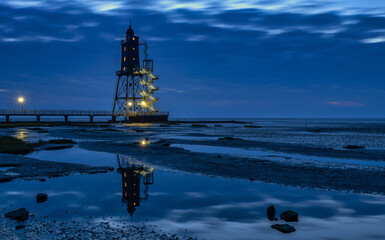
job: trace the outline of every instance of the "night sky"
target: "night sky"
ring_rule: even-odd
[[[385,117],[385,2],[381,0],[330,0],[299,1],[263,0],[256,1],[242,0],[177,1],[173,0],[136,1],[124,0],[105,1],[99,0],[0,0],[0,109],[18,108],[16,97],[23,94],[26,99],[25,109],[68,109],[111,110],[116,80],[115,72],[120,66],[120,36],[124,34],[131,19],[133,28],[140,40],[148,40],[150,57],[154,60],[154,72],[160,75],[158,95],[161,101],[156,105],[162,110],[169,110],[172,117],[226,117],[230,118],[241,117]]]

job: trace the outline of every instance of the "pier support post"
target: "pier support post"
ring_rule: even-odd
[[[64,117],[65,119],[66,124],[68,121],[68,116],[66,114]]]
[[[36,118],[37,122],[40,122],[40,115],[37,115]]]
[[[93,123],[93,116],[89,116],[90,118],[90,123]]]
[[[10,119],[10,116],[8,115],[6,115],[6,123],[9,123]]]

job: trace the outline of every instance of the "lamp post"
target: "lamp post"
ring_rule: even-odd
[[[18,100],[19,103],[21,108],[21,112],[23,112],[23,105],[25,100],[24,97],[19,97]]]

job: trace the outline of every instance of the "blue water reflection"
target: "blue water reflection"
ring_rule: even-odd
[[[78,219],[85,218],[89,219],[110,218],[128,222],[147,222],[158,226],[163,229],[208,239],[374,239],[385,239],[385,231],[383,227],[385,220],[385,200],[383,196],[332,192],[310,189],[302,189],[255,182],[210,177],[152,168],[123,155],[94,152],[76,148],[54,151],[44,151],[33,153],[31,157],[47,160],[114,166],[116,171],[104,174],[78,175],[49,179],[45,182],[21,181],[2,183],[0,191],[0,207],[8,210],[24,206],[39,218],[63,219],[68,218]],[[278,214],[288,209],[299,212],[299,222],[292,225],[298,230],[291,235],[284,235],[270,228],[271,223],[266,218],[266,208],[272,204],[276,206]],[[40,192],[48,193],[48,202],[37,204],[34,196]]]

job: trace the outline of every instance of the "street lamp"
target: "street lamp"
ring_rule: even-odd
[[[23,104],[25,101],[24,97],[19,97],[18,100],[19,105],[20,103],[21,111],[23,111]]]

